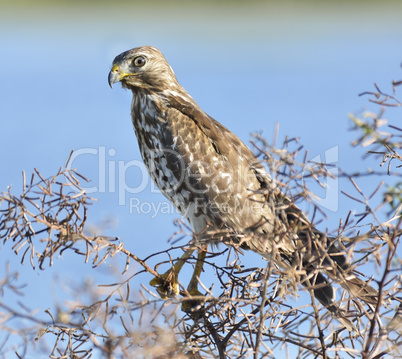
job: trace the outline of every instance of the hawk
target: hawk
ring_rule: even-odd
[[[131,117],[143,160],[152,179],[160,190],[185,217],[193,229],[195,241],[199,243],[223,243],[255,251],[285,271],[297,268],[299,282],[311,290],[322,305],[335,314],[339,314],[332,283],[337,282],[353,297],[357,297],[370,304],[376,303],[378,292],[356,275],[336,245],[336,238],[330,238],[315,228],[289,197],[283,194],[254,154],[237,136],[202,110],[194,100],[178,82],[172,68],[158,49],[150,46],[142,46],[123,52],[114,59],[108,79],[111,88],[114,83],[121,82],[122,87],[132,91]],[[192,252],[187,252],[164,277],[171,285],[169,291],[158,277],[151,281],[162,296],[178,292],[178,272]],[[196,277],[200,274],[205,253],[201,248],[194,274],[188,289],[190,294],[199,294]]]

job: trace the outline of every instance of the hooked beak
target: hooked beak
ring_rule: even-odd
[[[108,78],[108,82],[110,87],[112,88],[114,83],[121,81],[124,76],[122,76],[122,74],[120,72],[119,66],[116,64],[115,63],[109,73]]]
[[[122,81],[125,77],[130,76],[135,76],[138,74],[134,72],[133,73],[129,72],[124,72],[124,69],[119,68],[121,67],[117,64],[114,64],[111,69],[108,76],[108,82],[111,89],[114,83]],[[123,67],[124,68],[124,64]]]

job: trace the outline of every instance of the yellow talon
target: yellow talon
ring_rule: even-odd
[[[191,255],[194,249],[189,249],[177,260],[173,267],[160,276],[152,279],[149,283],[151,286],[155,287],[160,297],[165,300],[169,298],[177,296],[180,292],[180,288],[179,284],[178,275],[184,264]],[[205,301],[199,297],[205,297],[198,289],[198,279],[202,271],[203,264],[206,254],[205,250],[200,250],[197,257],[197,260],[194,271],[189,284],[187,291],[190,296],[188,300],[183,301],[181,308],[183,311],[187,312],[194,308],[196,310],[197,307]],[[197,297],[197,299],[190,299],[193,297]]]
[[[192,289],[194,290],[189,291],[190,297],[185,298],[188,300],[184,300],[181,305],[181,310],[184,312],[188,312],[197,311],[201,305],[205,302],[205,300],[200,298],[201,297],[206,297],[196,288]],[[198,297],[195,299],[191,299],[191,297]]]
[[[180,292],[178,280],[178,276],[175,272],[174,267],[165,273],[160,276],[162,277],[156,277],[152,279],[149,283],[151,286],[155,287],[157,291],[161,298],[165,300],[169,298],[177,296]]]

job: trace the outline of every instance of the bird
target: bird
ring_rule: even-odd
[[[354,272],[347,259],[348,252],[338,246],[338,238],[331,237],[314,227],[307,217],[272,178],[265,167],[249,147],[232,132],[205,112],[179,83],[172,68],[159,50],[151,46],[140,46],[119,54],[113,61],[108,77],[110,87],[119,82],[132,93],[131,118],[142,158],[150,176],[162,193],[180,212],[188,220],[199,248],[198,260],[188,288],[190,295],[200,295],[197,285],[207,246],[223,243],[244,250],[252,250],[273,263],[281,270],[296,273],[299,282],[313,293],[314,297],[328,310],[338,317],[344,316],[335,300],[334,282],[340,284],[349,294],[351,298],[358,298],[371,305],[376,303],[378,295],[376,290]],[[155,286],[162,297],[178,294],[178,275],[183,265],[193,252],[192,248],[178,259],[173,268],[159,277],[155,277],[150,283]],[[347,320],[343,320],[344,325],[351,327]]]

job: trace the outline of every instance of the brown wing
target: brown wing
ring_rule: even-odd
[[[279,193],[277,189],[269,189],[271,181],[260,162],[246,145],[236,136],[222,125],[206,114],[193,102],[184,101],[180,98],[169,98],[167,109],[163,115],[165,128],[162,133],[160,140],[164,148],[174,148],[176,160],[171,162],[177,168],[180,161],[181,172],[185,169],[184,179],[178,191],[190,196],[189,201],[195,203],[197,207],[196,213],[183,213],[198,233],[207,226],[215,230],[230,232],[233,238],[246,240],[243,246],[263,254],[271,253],[274,242],[285,252],[290,253],[294,251],[293,233],[289,233],[282,219],[277,216],[276,210],[281,207],[280,200],[273,195],[269,202],[270,193]]]

